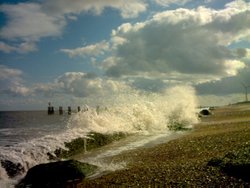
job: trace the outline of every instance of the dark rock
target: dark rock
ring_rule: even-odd
[[[223,160],[218,158],[213,158],[206,164],[209,166],[219,167],[223,162]]]
[[[218,168],[223,172],[229,175],[243,180],[247,182],[250,182],[250,146],[247,146],[233,152],[228,152],[224,157],[220,158],[214,158],[209,161],[207,165],[209,166],[213,166]]]
[[[1,160],[1,166],[6,169],[7,174],[10,178],[14,178],[15,176],[20,175],[23,173],[24,173],[25,170],[23,166],[19,163],[15,163],[9,160]]]
[[[30,169],[24,179],[20,181],[20,183],[15,187],[17,188],[34,187],[66,187],[67,183],[70,182],[80,182],[87,176],[93,173],[97,168],[96,166],[85,163],[82,163],[78,161],[74,160],[70,160],[66,161],[61,161],[44,164],[42,164],[35,166]]]
[[[222,168],[224,172],[231,176],[233,176],[237,178],[243,179],[245,181],[250,182],[250,163],[246,164],[242,164],[232,163],[228,162],[230,163],[226,163],[224,167]]]
[[[210,110],[206,109],[202,109],[199,113],[200,116],[206,116],[211,115],[211,114]]]

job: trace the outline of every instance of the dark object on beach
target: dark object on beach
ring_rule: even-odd
[[[203,109],[199,112],[199,116],[206,116],[211,115],[211,111],[210,113],[209,109]]]
[[[212,166],[220,168],[222,171],[230,176],[232,176],[243,180],[247,182],[250,182],[250,146],[249,146],[240,150],[232,152],[227,153],[223,158],[214,158],[209,161],[207,165],[210,166]]]
[[[71,183],[76,183],[76,184],[80,182],[88,175],[93,174],[97,167],[86,163],[82,163],[78,161],[74,160],[70,160],[66,161],[61,161],[50,163],[37,165],[30,169],[24,179],[20,181],[20,183],[15,187],[17,188],[36,187],[66,187],[67,184]]]
[[[6,169],[7,174],[10,178],[14,178],[15,176],[20,175],[24,172],[24,167],[19,163],[13,163],[12,161],[8,160],[1,160],[1,166]]]

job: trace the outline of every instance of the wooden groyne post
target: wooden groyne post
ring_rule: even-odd
[[[50,105],[52,104],[49,102],[48,105],[49,103],[48,110],[48,115],[50,115],[54,114],[54,107]]]
[[[63,107],[61,105],[59,108],[59,114],[62,115],[63,113]]]
[[[49,115],[53,115],[54,113],[54,107],[53,106],[49,106],[48,109],[48,113]]]
[[[72,115],[71,114],[72,111],[70,106],[68,106],[68,115]]]
[[[82,111],[81,110],[80,106],[77,107],[78,112]]]
[[[63,107],[64,106],[59,106],[58,111],[59,115],[63,115],[65,111],[66,114],[68,112],[68,115],[71,115],[72,114],[72,110],[71,106],[68,106],[68,111],[65,110],[64,112]],[[49,101],[48,105],[49,103],[48,110],[48,115],[52,115],[55,114],[55,109],[51,104]],[[73,112],[81,112],[81,107],[79,106],[78,105],[76,110],[73,110]],[[86,111],[89,109],[85,109],[84,107],[84,111]]]

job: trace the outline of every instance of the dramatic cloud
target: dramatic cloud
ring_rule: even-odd
[[[17,69],[12,69],[6,66],[2,65],[0,65],[0,84],[1,86],[0,93],[3,94],[17,96],[27,96],[31,94],[32,92],[30,89],[25,86],[24,87],[22,76],[23,72]]]
[[[183,76],[189,75],[193,78],[198,77],[199,81],[205,78],[210,78],[206,81],[213,80],[217,80],[224,77],[237,75],[238,71],[245,67],[245,63],[235,55],[235,51],[230,49],[229,45],[239,41],[249,39],[250,11],[250,4],[243,1],[237,1],[226,5],[225,9],[219,10],[215,10],[203,7],[195,9],[179,9],[162,12],[154,15],[152,19],[141,23],[137,23],[133,25],[129,24],[125,24],[121,26],[116,30],[112,32],[112,37],[118,37],[124,41],[117,46],[113,59],[117,59],[107,69],[107,75],[116,77],[123,76],[134,76],[145,75],[154,77],[154,75],[163,75],[165,78],[181,80]]]

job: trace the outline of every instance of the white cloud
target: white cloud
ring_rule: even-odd
[[[28,88],[24,86],[21,84],[16,84],[12,86],[11,86],[7,92],[8,94],[16,96],[28,96],[33,93],[32,92],[29,88]]]
[[[88,12],[90,11],[97,15],[102,13],[102,12],[105,8],[109,7],[117,9],[121,12],[121,16],[124,18],[128,18],[137,17],[139,13],[146,11],[147,5],[144,1],[140,0],[94,0],[96,1],[88,0],[73,0],[75,1],[67,0],[46,0],[43,6],[46,11],[50,13],[62,15],[60,14],[68,14],[73,13],[78,14],[82,12]]]
[[[110,79],[103,79],[99,77],[98,78],[95,74],[80,72],[68,72],[58,77],[56,80],[59,90],[61,90],[67,93],[76,97],[88,97],[93,95],[96,96],[101,96],[108,93],[117,92],[127,87],[129,87],[123,82],[117,81]]]
[[[127,83],[121,80],[116,80],[98,77],[95,73],[75,72],[67,72],[62,75],[57,77],[53,82],[45,83],[38,83],[28,87],[25,85],[25,81],[23,79],[23,72],[17,69],[13,69],[3,65],[0,65],[0,86],[1,84],[0,93],[1,96],[11,96],[15,97],[17,96],[28,97],[32,96],[33,97],[41,96],[51,98],[61,97],[67,95],[72,97],[85,98],[85,97],[98,96],[98,97],[115,93],[122,91],[131,87]]]
[[[24,53],[36,50],[36,45],[34,44],[42,38],[47,37],[57,37],[62,35],[64,29],[67,24],[67,20],[76,20],[78,14],[85,12],[91,12],[95,14],[101,14],[104,9],[109,7],[120,10],[122,18],[129,18],[136,17],[142,12],[146,11],[147,5],[144,1],[140,0],[100,0],[96,1],[74,0],[75,1],[67,0],[48,0],[44,1],[40,1],[36,3],[32,3],[28,2],[27,3],[9,4],[2,4],[0,7],[0,12],[2,12],[6,15],[8,19],[6,25],[0,29],[0,38],[11,41],[15,40],[15,45],[5,44],[1,43],[0,50],[6,53],[8,53],[13,51],[21,53]]]
[[[224,77],[235,75],[245,67],[245,63],[235,56],[235,52],[227,46],[241,40],[247,40],[249,34],[250,16],[249,18],[250,4],[242,1],[238,1],[239,5],[235,4],[227,5],[224,9],[218,10],[201,7],[194,9],[179,9],[161,12],[154,15],[150,20],[132,25],[128,23],[122,25],[112,32],[112,38],[117,37],[122,39],[122,42],[117,45],[113,58],[106,58],[104,67],[108,68],[106,73],[110,76],[140,76],[144,77],[146,75],[154,77],[157,75],[162,75],[162,78],[170,79],[183,80],[182,78],[187,78],[186,82],[193,81],[202,82],[212,80],[217,80]]]
[[[34,42],[25,41],[25,42],[20,43],[18,47],[16,47],[16,52],[22,53],[26,53],[34,51],[38,50],[37,49],[36,43]]]
[[[103,41],[102,42],[86,46],[73,49],[61,49],[60,51],[65,53],[71,57],[81,56],[84,57],[88,56],[92,57],[94,56],[98,56],[104,53],[104,52],[109,50],[109,44],[107,42]]]
[[[61,34],[62,30],[65,25],[65,20],[61,17],[55,17],[45,13],[42,9],[40,4],[36,3],[21,3],[15,4],[10,5],[6,4],[3,4],[0,9],[2,12],[6,14],[9,20],[5,26],[1,29],[0,34],[1,37],[7,39],[21,39],[25,41],[37,41],[42,37],[53,36],[57,36]]]
[[[3,94],[18,96],[27,96],[31,94],[32,94],[32,90],[26,87],[23,83],[24,82],[22,78],[23,73],[22,71],[17,69],[13,69],[3,65],[0,65],[0,84],[1,86],[0,93]]]
[[[208,4],[216,0],[203,0],[205,1],[203,2]]]
[[[2,38],[11,42],[11,44],[5,44],[4,49],[3,46],[0,50],[7,53],[12,52],[22,53],[26,53],[31,52],[37,50],[36,44],[40,39],[40,38],[52,36],[60,36],[62,33],[62,31],[66,24],[66,22],[63,16],[56,17],[45,13],[42,9],[41,5],[37,3],[21,3],[17,4],[4,4],[0,6],[0,11],[4,13],[8,17],[7,24],[1,28],[0,33],[0,38]]]
[[[5,43],[1,41],[0,42],[0,51],[7,53],[13,52],[22,53],[26,53],[37,50],[36,44],[33,42],[23,42],[15,46],[15,45],[13,46]]]
[[[15,78],[16,80],[20,80],[20,76],[23,74],[21,70],[8,68],[7,66],[1,65],[0,66],[0,79],[3,80],[11,78]]]
[[[169,6],[172,4],[184,5],[185,4],[188,2],[193,1],[191,0],[155,0],[156,3],[162,6],[168,7]]]
[[[246,53],[244,57],[250,60],[250,48],[245,49],[246,51]]]
[[[9,53],[13,51],[15,51],[16,48],[5,43],[0,41],[0,51],[7,53]]]
[[[232,76],[236,76],[238,73],[238,71],[246,67],[246,66],[243,62],[236,60],[227,60],[229,61],[225,61],[225,64],[227,75]]]

